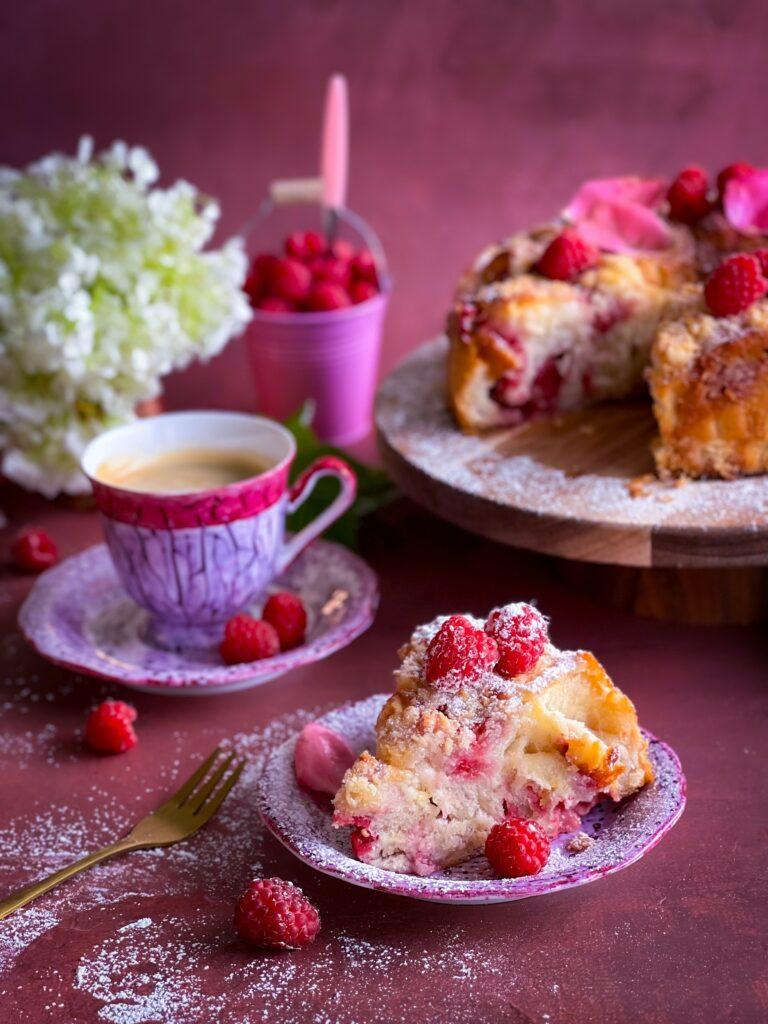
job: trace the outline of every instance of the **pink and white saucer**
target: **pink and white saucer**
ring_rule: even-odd
[[[140,690],[173,695],[202,695],[233,692],[257,686],[298,667],[318,661],[349,644],[372,624],[378,604],[377,576],[363,560],[345,548],[327,541],[315,541],[275,580],[269,590],[290,590],[301,596],[308,610],[307,642],[295,649],[258,662],[228,666],[222,663],[216,650],[178,653],[153,646],[146,638],[147,613],[127,597],[118,579],[106,546],[102,543],[72,557],[40,576],[19,612],[19,626],[26,640],[47,660],[78,672],[103,678]]]
[[[321,808],[296,782],[293,764],[296,736],[274,750],[259,781],[257,800],[261,816],[273,835],[301,860],[324,873],[359,886],[427,901],[456,904],[486,904],[507,902],[582,885],[628,867],[653,848],[675,824],[684,810],[686,785],[680,762],[673,749],[647,732],[649,753],[657,777],[653,783],[617,806],[608,801],[597,805],[582,821],[582,830],[595,841],[587,850],[573,855],[565,847],[571,837],[565,834],[553,842],[549,862],[539,875],[514,879],[495,878],[484,856],[478,855],[463,864],[426,878],[399,874],[361,863],[352,855],[348,829],[333,829],[329,812]],[[343,736],[354,752],[375,749],[374,724],[386,697],[378,694],[335,710],[318,720]]]

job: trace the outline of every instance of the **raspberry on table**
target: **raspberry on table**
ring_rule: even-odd
[[[284,651],[297,647],[304,642],[307,623],[307,613],[302,599],[297,595],[286,591],[273,594],[267,600],[262,611],[262,618],[274,628],[279,639],[280,649]]]
[[[276,949],[299,949],[310,945],[315,939],[320,929],[320,914],[298,886],[279,878],[254,879],[237,902],[235,913],[235,925],[239,936],[247,942],[263,948]]]
[[[19,532],[11,543],[10,552],[11,560],[16,567],[27,572],[41,572],[55,564],[58,560],[58,552],[56,544],[47,532],[39,528],[28,528]]]
[[[667,196],[669,204],[669,215],[672,220],[685,223],[692,223],[699,220],[708,213],[711,207],[708,197],[708,191],[709,185],[706,173],[700,167],[692,166],[686,168],[678,174],[668,189]]]
[[[487,859],[498,876],[511,878],[538,874],[547,863],[550,853],[550,841],[539,825],[532,820],[518,817],[511,817],[493,826],[486,839],[485,852]]]
[[[506,605],[491,612],[485,626],[486,633],[494,639],[498,647],[498,661],[496,665],[496,671],[507,678],[511,678],[531,670],[539,660],[548,641],[548,626],[546,618],[535,608],[528,603]]]
[[[565,229],[548,244],[536,267],[539,273],[546,277],[554,280],[571,281],[584,271],[596,264],[599,257],[598,251],[582,239],[574,229]]]
[[[220,647],[220,653],[226,664],[236,664],[255,661],[271,657],[280,652],[280,642],[277,632],[270,623],[258,620],[247,614],[241,613],[228,621],[225,627],[225,635]]]
[[[86,723],[85,740],[88,747],[97,753],[115,754],[122,753],[134,747],[138,741],[133,725],[138,713],[132,706],[122,701],[106,700],[91,711]]]
[[[768,289],[768,281],[761,270],[761,258],[752,254],[738,254],[728,258],[712,272],[705,286],[704,293],[706,304],[714,316],[719,317],[734,315],[746,309],[753,303],[763,297]]]
[[[740,161],[729,165],[719,172],[716,179],[719,196],[721,200],[724,196],[725,190],[729,181],[747,178],[755,172],[756,168],[748,162]]]
[[[480,680],[485,673],[493,669],[499,654],[496,642],[481,629],[476,627],[464,616],[454,615],[445,620],[428,645],[425,663],[425,676],[427,681],[444,689],[458,689],[464,684],[471,684]]]

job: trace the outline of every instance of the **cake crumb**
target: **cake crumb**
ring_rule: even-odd
[[[594,845],[594,839],[583,832],[578,832],[570,839],[566,845],[566,850],[573,855],[584,852]]]
[[[652,485],[656,482],[657,478],[651,473],[647,473],[630,479],[627,483],[627,488],[631,497],[636,498],[642,498],[646,497],[650,494]]]

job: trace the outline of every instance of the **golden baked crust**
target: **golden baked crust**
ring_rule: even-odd
[[[701,307],[681,319],[663,324],[653,349],[648,378],[660,435],[653,451],[660,477],[685,476],[695,478],[706,476],[729,478],[768,472],[768,301],[762,300],[735,317],[714,318]]]
[[[632,394],[642,388],[651,342],[662,317],[678,309],[679,288],[693,276],[694,248],[689,232],[678,229],[673,247],[661,253],[634,255],[602,253],[596,266],[583,273],[576,282],[553,281],[531,272],[558,227],[548,226],[514,236],[501,245],[487,250],[460,282],[456,302],[448,317],[448,402],[461,428],[469,433],[518,423],[541,413],[566,410]]]
[[[334,801],[336,826],[351,825],[362,831],[365,841],[358,853],[365,861],[396,871],[425,874],[461,861],[481,848],[491,827],[510,813],[534,818],[552,835],[579,828],[580,817],[600,798],[624,799],[654,778],[633,704],[612,682],[594,656],[586,651],[564,652],[548,644],[533,670],[510,681],[490,672],[483,685],[447,692],[425,682],[424,661],[427,645],[444,618],[419,628],[399,653],[403,663],[395,674],[396,690],[383,707],[376,725],[376,755],[364,751],[346,774]]]
[[[461,429],[472,432],[517,425],[540,414],[560,412],[630,395],[650,383],[660,434],[654,451],[658,473],[664,477],[677,475],[731,477],[768,471],[766,424],[765,346],[761,339],[762,314],[757,314],[752,329],[720,346],[695,347],[700,329],[688,315],[701,316],[708,332],[719,322],[703,313],[703,278],[729,253],[764,247],[765,236],[741,234],[730,226],[721,212],[714,211],[692,228],[674,225],[673,245],[661,252],[630,255],[601,253],[598,263],[570,283],[549,280],[535,273],[535,265],[563,223],[549,224],[514,236],[485,250],[461,279],[448,321],[447,400]],[[677,354],[692,347],[696,356],[685,369]],[[694,341],[684,341],[690,326]]]

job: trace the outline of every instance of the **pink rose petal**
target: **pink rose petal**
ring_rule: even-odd
[[[632,252],[665,249],[672,243],[672,231],[654,209],[663,200],[666,190],[666,182],[662,179],[625,177],[608,179],[594,179],[584,183],[563,212],[563,216],[578,227],[580,235],[589,243],[603,250],[613,252]]]
[[[295,774],[299,784],[308,789],[335,795],[339,788],[346,770],[353,764],[355,757],[345,740],[334,731],[317,723],[309,723],[301,732],[297,741],[294,757]]]
[[[568,220],[579,221],[590,216],[594,208],[603,204],[627,201],[651,208],[657,207],[666,195],[667,183],[664,179],[643,178],[635,176],[617,178],[593,179],[584,182],[564,211],[564,215]]]
[[[740,231],[768,231],[768,169],[758,169],[747,176],[733,178],[727,182],[723,199],[723,208],[729,224]]]
[[[672,242],[672,232],[668,225],[652,210],[636,203],[625,201],[615,201],[595,208],[590,218],[578,223],[579,234],[590,244],[609,252],[633,252],[666,249]]]

